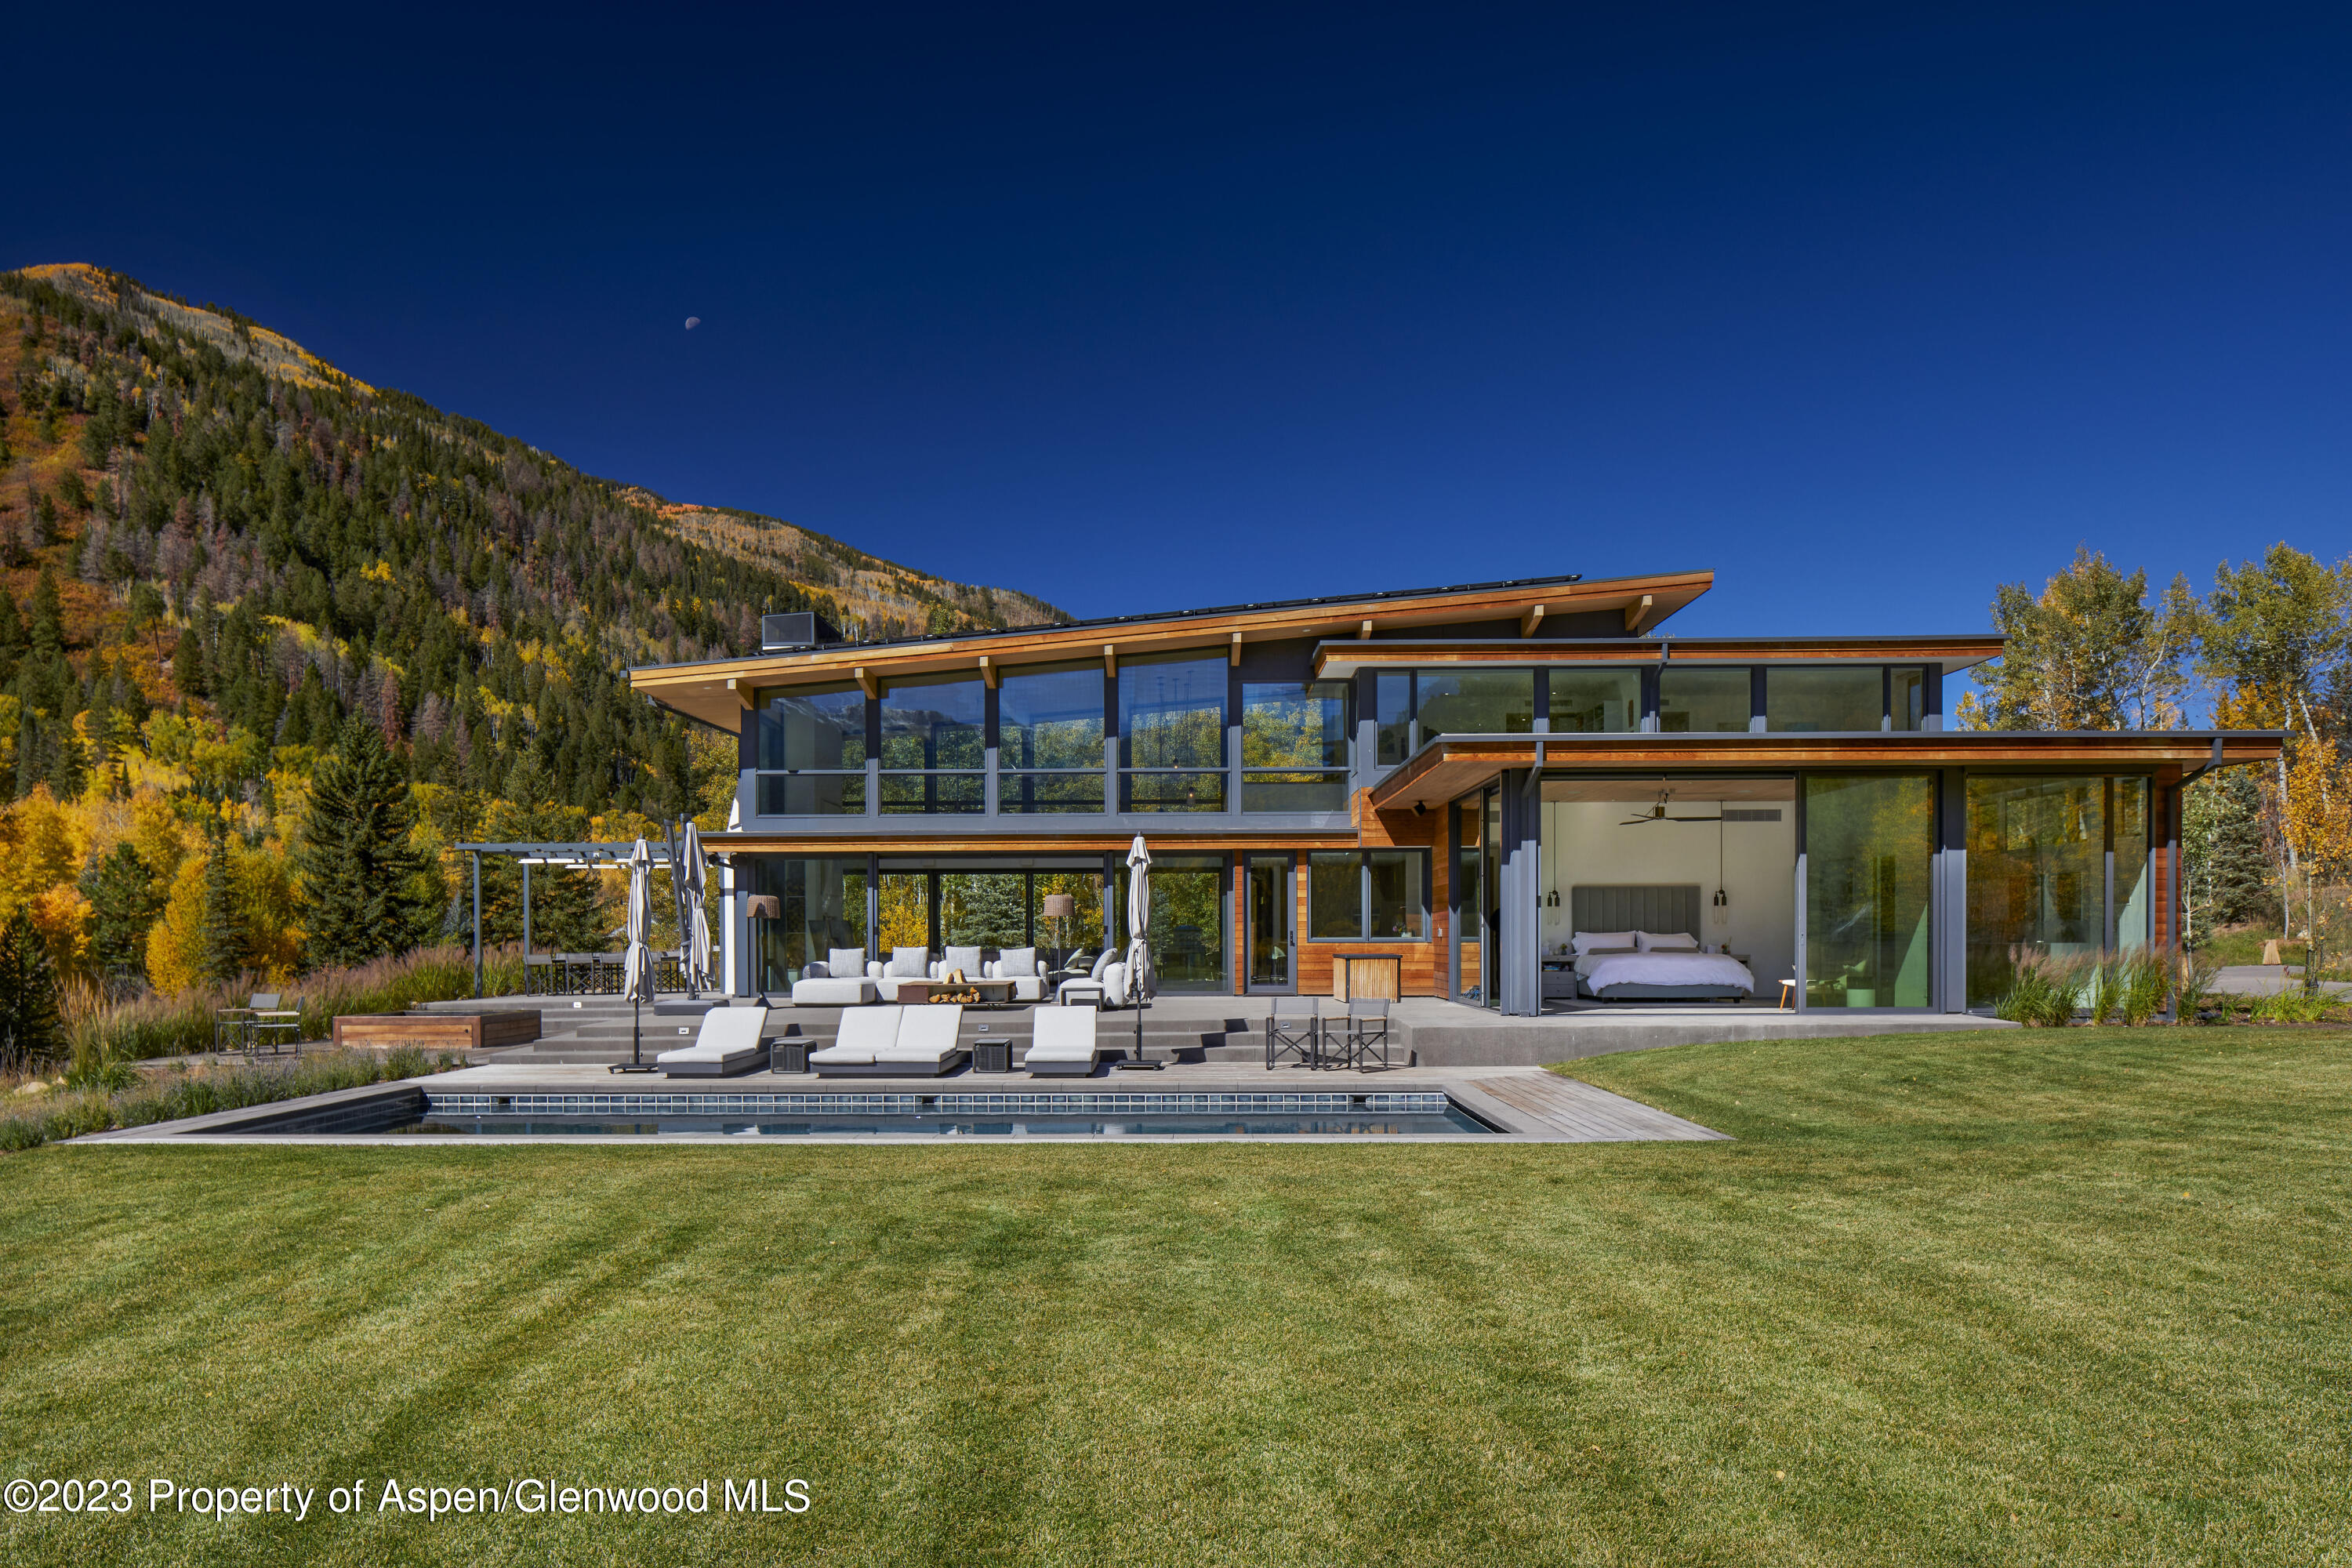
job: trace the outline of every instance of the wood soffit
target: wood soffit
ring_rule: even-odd
[[[1632,733],[1443,739],[1423,748],[1408,764],[1370,790],[1369,805],[1377,813],[1450,803],[1507,771],[1534,768],[1538,739],[1543,741],[1546,768],[1647,770],[1743,768],[1899,767],[2018,765],[2026,767],[2202,765],[2212,761],[2216,737],[2210,732],[2026,732],[1943,731],[1852,734],[1729,732],[1669,735]],[[2221,734],[2221,761],[2226,764],[2274,762],[2281,749],[2280,733],[2252,731]]]
[[[1315,650],[1315,675],[1321,679],[1345,679],[1361,668],[1476,665],[1515,666],[1589,663],[1610,665],[1857,662],[1938,664],[1948,675],[2000,656],[2003,639],[1989,637],[1927,639],[1647,640],[1440,640],[1385,639],[1369,646],[1359,640],[1327,641]]]
[[[1348,637],[1355,647],[1385,647],[1385,636],[1404,628],[1506,619],[1523,622],[1540,605],[1549,619],[1597,611],[1624,611],[1648,602],[1644,624],[1652,625],[1689,604],[1712,586],[1713,572],[1703,571],[1578,583],[1555,583],[1360,601],[1339,600],[1129,623],[1036,627],[1015,633],[888,645],[858,645],[635,669],[630,674],[631,689],[686,715],[730,731],[739,729],[747,689],[761,686],[877,681],[914,675],[982,671],[984,658],[993,679],[1030,664],[1085,661],[1115,669],[1117,658],[1192,649],[1234,649],[1262,641]]]

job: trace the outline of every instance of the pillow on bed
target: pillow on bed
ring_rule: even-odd
[[[1653,933],[1645,931],[1638,931],[1633,934],[1641,950],[1644,952],[1665,951],[1697,951],[1699,945],[1695,936],[1685,933]]]
[[[1637,933],[1631,931],[1603,932],[1577,931],[1573,933],[1572,941],[1576,952],[1580,956],[1598,949],[1612,948],[1631,951],[1635,949]]]

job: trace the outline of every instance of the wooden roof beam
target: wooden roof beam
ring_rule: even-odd
[[[1243,640],[1243,635],[1238,631],[1232,634],[1230,643],[1229,665],[1236,668],[1241,662]]]
[[[1520,619],[1521,637],[1532,637],[1547,614],[1547,606],[1541,603],[1531,606]]]
[[[988,654],[978,655],[979,668],[985,686],[992,690],[998,688],[1002,674]]]
[[[1373,621],[1368,618],[1361,621],[1359,632],[1360,639],[1370,639],[1373,633]]]
[[[857,666],[853,668],[853,677],[869,700],[878,700],[881,695],[879,681],[865,666]]]
[[[1644,594],[1636,602],[1628,605],[1624,614],[1625,627],[1629,633],[1638,633],[1650,616],[1654,605],[1654,595]]]
[[[754,691],[751,682],[730,677],[726,682],[727,689],[735,694],[742,708],[750,709],[755,706]]]
[[[1117,675],[1117,649],[1115,644],[1107,643],[1101,646],[1106,676],[1114,679]]]

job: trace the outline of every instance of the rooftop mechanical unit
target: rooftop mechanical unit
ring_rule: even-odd
[[[761,618],[761,641],[762,653],[815,647],[819,640],[817,619],[813,612],[762,615]]]

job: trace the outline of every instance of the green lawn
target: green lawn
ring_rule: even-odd
[[[2341,1563],[2352,1554],[2352,1343],[2346,1304],[2352,1166],[2352,1036],[2298,1029],[2013,1032],[1692,1047],[1579,1063],[1576,1075],[1736,1133],[1738,1142],[1636,1145],[282,1151],[49,1147],[0,1160],[0,1425],[8,1477],[122,1476],[205,1484],[317,1486],[310,1520],[6,1517],[5,1562],[629,1563]],[[448,1487],[535,1474],[607,1485],[755,1476],[807,1480],[814,1505],[802,1516],[406,1518],[373,1510],[383,1479]],[[330,1485],[367,1479],[367,1513],[322,1518]]]

